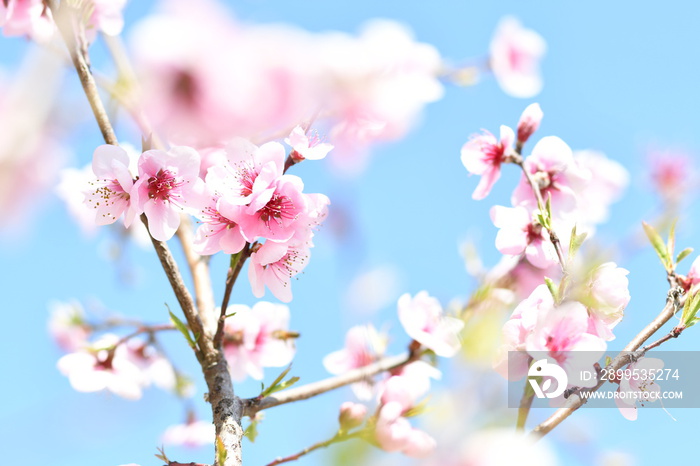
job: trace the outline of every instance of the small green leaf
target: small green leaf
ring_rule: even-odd
[[[260,397],[264,397],[267,396],[275,391],[275,387],[279,384],[288,373],[291,369],[291,364],[282,372],[278,376],[267,389],[263,389],[261,392]]]
[[[689,247],[690,248],[686,248],[680,252],[676,258],[676,264],[680,263],[680,262],[694,251],[694,249]]]
[[[667,242],[667,250],[669,258],[673,257],[674,253],[675,245],[675,229],[677,221],[677,218],[672,221],[672,222],[670,227],[668,241]]]
[[[682,312],[681,321],[686,328],[691,326],[695,324],[698,320],[697,315],[700,308],[700,292],[697,292],[687,298]]]
[[[217,436],[216,439],[217,462],[218,465],[224,465],[227,457],[227,451],[221,437]]]
[[[300,377],[296,376],[294,376],[289,379],[277,385],[273,388],[268,390],[269,394],[291,387],[294,384],[300,380]]]
[[[572,262],[581,246],[587,237],[587,233],[585,232],[577,235],[577,228],[575,224],[571,233],[569,249],[568,254],[568,263]]]
[[[154,455],[159,459],[167,464],[170,464],[171,462],[168,458],[164,451],[164,448],[162,447],[157,448],[159,454]]]
[[[551,294],[555,302],[559,302],[558,295],[559,295],[558,290],[552,279],[548,277],[544,277],[544,279],[545,283]]]
[[[652,226],[645,222],[642,222],[645,232],[653,247],[667,271],[672,271],[672,266],[669,254],[668,253],[667,247],[664,243],[661,237]]]
[[[193,340],[187,327],[174,313],[168,309],[171,321],[175,326],[185,337],[188,342],[189,346],[193,349],[195,349],[195,341]]]
[[[257,416],[255,419],[251,420],[251,423],[249,424],[244,432],[244,436],[249,439],[253,444],[258,435],[258,422]]]
[[[605,367],[609,367],[612,362],[612,358],[610,356],[606,356],[605,361]]]
[[[424,412],[425,412],[429,399],[429,397],[428,397],[424,399],[419,403],[410,408],[407,412],[402,415],[405,417],[411,417],[416,416]]]

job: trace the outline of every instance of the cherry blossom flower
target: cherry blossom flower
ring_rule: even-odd
[[[577,177],[571,177],[572,186],[578,199],[576,213],[577,230],[582,231],[591,231],[593,226],[607,220],[609,216],[609,208],[612,203],[618,200],[629,183],[630,177],[629,172],[619,163],[608,158],[601,152],[587,150],[574,152]]]
[[[629,282],[627,278],[629,271],[619,267],[612,261],[601,265],[594,270],[588,285],[593,302],[589,307],[590,318],[589,323],[589,332],[609,341],[615,338],[611,330],[623,319],[623,312],[630,300],[630,294],[628,288]]]
[[[661,390],[660,386],[655,382],[653,378],[649,378],[647,374],[653,374],[664,368],[664,363],[662,359],[644,357],[629,365],[624,372],[630,374],[630,377],[622,377],[617,392],[625,395],[614,398],[616,404],[620,412],[626,419],[634,421],[638,417],[636,402],[639,401],[643,405],[647,402],[654,402],[658,400],[658,396]]]
[[[686,292],[690,290],[694,286],[700,283],[700,255],[692,263],[688,273],[685,277],[679,275],[679,281],[681,285],[682,285]]]
[[[317,135],[309,137],[301,126],[296,126],[285,141],[293,149],[290,155],[297,161],[306,159],[313,160],[319,160],[325,158],[328,153],[333,149],[333,145],[322,142]]]
[[[696,173],[693,162],[693,157],[685,153],[674,150],[666,150],[664,151],[652,151],[649,156],[649,166],[651,181],[652,185],[666,202],[677,203],[681,201],[687,194],[688,189],[692,186]]]
[[[527,337],[525,342],[527,352],[536,360],[545,356],[553,359],[564,369],[569,377],[569,383],[587,387],[595,386],[596,380],[585,381],[580,379],[579,375],[582,370],[592,370],[592,366],[600,359],[607,346],[605,341],[598,336],[587,333],[589,316],[587,310],[581,303],[570,301],[548,309],[537,316],[537,321],[532,332]]]
[[[461,346],[459,339],[459,333],[464,325],[463,321],[455,318],[443,315],[442,307],[437,299],[429,296],[426,291],[421,291],[413,298],[407,293],[401,296],[398,301],[398,313],[401,323],[408,335],[440,356],[447,357],[454,356]]]
[[[71,168],[62,169],[59,173],[59,182],[56,188],[56,193],[59,198],[63,200],[70,215],[78,224],[84,234],[91,235],[96,232],[98,226],[95,221],[95,210],[87,206],[85,200],[85,191],[81,187],[87,186],[94,181],[95,176],[90,163],[81,169]]]
[[[297,245],[290,243],[278,243],[268,240],[250,255],[248,275],[254,296],[258,298],[264,296],[266,286],[275,297],[284,303],[292,301],[291,279],[306,267],[310,253],[307,245],[303,244]]]
[[[86,26],[86,37],[91,43],[95,38],[98,30],[107,35],[114,36],[121,34],[124,24],[124,20],[122,14],[122,10],[126,4],[126,0],[90,0],[92,11]]]
[[[130,226],[137,212],[132,203],[131,195],[134,184],[133,176],[129,170],[130,161],[127,151],[117,146],[109,145],[101,145],[95,151],[93,155],[92,169],[97,179],[89,183],[89,187],[85,193],[85,203],[95,211],[95,221],[99,226],[113,223],[124,214],[124,226]]]
[[[146,343],[134,340],[130,340],[126,345],[130,359],[142,372],[148,383],[152,383],[163,390],[174,391],[177,383],[175,370],[169,360],[156,350],[153,346]]]
[[[441,379],[442,375],[441,371],[425,361],[419,360],[410,363],[390,372],[391,376],[380,385],[379,392],[382,393],[386,388],[387,383],[396,376],[401,376],[403,381],[406,381],[405,386],[409,388],[411,399],[415,401],[428,393],[430,389],[431,379],[437,380]]]
[[[213,444],[216,436],[214,424],[210,421],[196,420],[194,416],[190,416],[186,423],[173,425],[169,426],[162,435],[161,440],[163,444],[170,445],[181,446],[189,448],[196,448],[208,445]]]
[[[116,335],[108,334],[93,344],[91,348],[82,350],[68,354],[59,359],[57,366],[60,372],[68,377],[71,385],[75,390],[82,392],[94,392],[106,389],[126,399],[135,400],[142,396],[142,389],[148,384],[148,380],[137,365],[133,362],[125,345],[119,345],[114,349],[112,349],[119,340]]]
[[[340,408],[339,420],[340,428],[346,431],[362,425],[367,414],[367,407],[362,404],[347,401],[342,404]]]
[[[224,338],[224,352],[229,364],[230,371],[234,380],[241,381],[249,376],[257,380],[263,380],[263,367],[280,367],[289,364],[294,356],[295,350],[293,342],[289,336],[288,327],[290,316],[288,306],[260,301],[251,308],[244,305],[235,305],[229,306],[228,311],[234,314],[226,319]]]
[[[538,103],[532,103],[523,112],[518,123],[517,130],[517,139],[518,143],[523,144],[527,142],[532,134],[539,128],[543,115],[541,108]]]
[[[503,342],[499,349],[497,361],[494,365],[495,370],[505,378],[512,381],[519,380],[528,373],[530,357],[525,350],[528,337],[533,331],[537,322],[538,315],[548,313],[554,306],[554,300],[546,285],[542,284],[535,288],[529,296],[518,304],[508,321],[504,325],[502,330]],[[515,355],[510,355],[509,361],[509,352],[517,352]]]
[[[577,206],[577,196],[572,185],[580,180],[580,175],[575,164],[572,151],[564,141],[555,136],[548,136],[537,142],[530,155],[524,161],[525,168],[530,174],[539,187],[544,201],[551,200],[553,214],[557,219],[572,215]],[[521,205],[532,211],[538,207],[536,198],[529,183],[523,173],[520,181],[513,194],[511,200],[513,205]]]
[[[404,408],[399,402],[393,401],[382,405],[380,409],[375,428],[375,438],[379,446],[384,450],[389,452],[400,451],[406,455],[420,458],[428,456],[436,448],[436,441],[426,433],[417,429],[413,428],[404,416]]]
[[[483,135],[473,135],[467,143],[462,147],[461,154],[461,160],[464,166],[470,173],[480,175],[481,179],[473,194],[473,199],[479,200],[486,197],[495,183],[500,177],[500,167],[512,149],[512,145],[514,141],[514,133],[512,129],[502,124],[500,131],[500,140],[496,140],[495,136],[485,130]]]
[[[202,255],[211,255],[223,250],[224,254],[235,254],[241,251],[245,245],[246,241],[242,235],[238,224],[233,220],[225,216],[217,210],[218,201],[220,197],[214,194],[210,196],[208,205],[202,211],[196,215],[200,219],[201,225],[197,228],[193,245],[196,252]]]
[[[52,18],[51,11],[42,0],[7,0],[0,3],[0,26],[3,30],[4,36],[28,36],[39,42],[46,42],[51,38],[56,28]]]
[[[132,189],[132,203],[142,212],[146,213],[149,223],[149,231],[154,238],[160,241],[166,241],[172,237],[179,226],[181,220],[180,213],[185,210],[194,213],[201,209],[206,201],[204,182],[198,177],[200,161],[200,156],[194,149],[182,146],[177,146],[172,148],[167,152],[160,150],[152,150],[144,152],[139,159],[138,165],[139,177]]]
[[[342,374],[354,369],[368,365],[382,357],[386,349],[387,341],[386,335],[380,333],[371,325],[355,326],[349,329],[346,335],[344,348],[331,353],[324,357],[323,364],[327,371],[333,374]],[[373,391],[370,382],[361,382],[351,385],[355,394],[360,400],[368,400],[372,398]]]
[[[542,90],[542,82],[539,64],[546,50],[546,44],[543,38],[533,30],[523,28],[518,20],[512,17],[505,17],[499,22],[490,45],[490,66],[499,85],[503,91],[514,97],[526,98],[533,97]]]
[[[81,304],[77,301],[65,302],[55,302],[50,304],[50,311],[51,315],[48,324],[49,332],[57,344],[64,350],[70,352],[76,351],[86,346],[88,337],[90,333],[85,321],[84,311]]]
[[[518,206],[511,208],[500,206],[493,206],[489,214],[495,226],[499,228],[496,238],[496,247],[502,254],[518,255],[523,254],[532,265],[539,268],[547,268],[558,263],[558,257],[547,232],[542,226],[533,222],[529,213],[524,207]]]

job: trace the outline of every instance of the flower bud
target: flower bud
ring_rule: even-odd
[[[343,403],[340,408],[339,421],[341,429],[346,431],[359,426],[362,424],[367,413],[367,409],[365,405],[351,402],[348,401]]]
[[[517,129],[517,139],[520,144],[524,144],[538,128],[543,117],[543,113],[538,103],[531,104],[525,109],[520,118]]]

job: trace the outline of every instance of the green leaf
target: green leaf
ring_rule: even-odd
[[[647,223],[643,221],[643,227],[647,236],[651,243],[653,247],[667,271],[672,271],[672,266],[670,257],[668,253],[667,247],[664,243],[661,237],[652,226]]]
[[[192,338],[190,334],[189,330],[185,324],[168,308],[171,321],[179,331],[183,334],[187,341],[189,345],[192,349],[195,349],[195,342]],[[166,306],[167,308],[167,303]]]
[[[700,292],[696,292],[687,298],[684,306],[681,318],[681,322],[686,328],[691,326],[695,324],[698,320],[697,315],[700,308]]]
[[[227,451],[221,437],[217,436],[216,439],[217,462],[218,465],[224,465],[227,457]]]
[[[254,443],[258,435],[258,423],[259,421],[257,417],[255,419],[251,420],[251,422],[247,427],[243,435],[251,441],[251,443]]]
[[[612,362],[612,358],[610,356],[606,356],[605,361],[605,367],[609,367]]]
[[[571,233],[571,235],[568,254],[568,258],[567,262],[570,263],[572,262],[581,246],[587,237],[587,233],[585,232],[577,235],[577,228],[575,224]]]
[[[167,464],[170,464],[171,461],[168,458],[164,451],[164,448],[162,447],[157,448],[159,454],[154,455],[159,459]]]
[[[264,397],[267,396],[275,391],[274,389],[283,379],[289,372],[291,369],[291,363],[283,372],[278,375],[278,376],[267,389],[263,389],[261,392],[260,397]]]
[[[275,386],[270,389],[268,389],[268,394],[274,393],[281,390],[291,387],[294,384],[300,380],[300,377],[296,376],[294,376],[289,379]]]
[[[667,242],[667,250],[669,258],[673,257],[674,253],[675,245],[675,229],[677,221],[677,218],[672,221],[672,222],[670,227],[668,241]]]
[[[545,283],[551,294],[555,302],[559,302],[558,295],[559,295],[558,290],[552,279],[549,279],[551,278],[545,276],[544,279]]]
[[[689,247],[690,248],[686,248],[680,252],[676,258],[676,264],[677,264],[689,255],[694,251],[694,249]]]

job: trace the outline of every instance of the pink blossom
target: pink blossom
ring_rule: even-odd
[[[685,277],[679,277],[682,285],[686,291],[687,291],[694,286],[700,283],[700,255],[692,263],[688,273]]]
[[[554,136],[550,136],[541,139],[532,150],[532,154],[525,159],[524,164],[526,169],[539,187],[543,200],[551,199],[552,211],[557,219],[573,213],[577,206],[577,196],[572,186],[580,179],[573,157],[573,153],[567,144],[559,138]],[[537,209],[537,201],[534,193],[524,174],[513,194],[511,200],[513,205],[521,205],[530,210]]]
[[[661,388],[648,374],[655,374],[664,367],[664,363],[662,359],[644,357],[629,365],[624,372],[629,373],[630,377],[622,377],[617,392],[624,395],[624,397],[619,396],[614,399],[617,406],[622,415],[627,419],[633,421],[637,419],[637,409],[636,402],[639,401],[643,406],[645,402],[653,402],[657,401]]]
[[[289,364],[294,356],[295,350],[293,342],[289,336],[288,327],[290,316],[288,306],[266,302],[258,302],[251,308],[244,305],[233,305],[228,308],[229,312],[235,314],[227,318],[225,325],[224,350],[233,379],[237,381],[243,381],[247,375],[257,380],[263,380],[263,367],[280,367]]]
[[[344,348],[331,353],[324,357],[323,364],[327,371],[333,374],[342,374],[354,369],[368,365],[374,362],[382,356],[386,350],[387,340],[386,335],[381,334],[371,325],[355,326],[349,329],[346,335]],[[367,382],[362,383],[353,384],[352,388],[358,398],[364,400],[372,399],[372,386]]]
[[[601,265],[593,271],[589,286],[591,297],[593,301],[589,308],[590,315],[589,332],[609,341],[615,338],[611,330],[623,319],[623,312],[630,300],[630,294],[628,288],[629,282],[627,278],[628,270],[618,267],[613,261]]]
[[[503,91],[514,97],[527,98],[532,97],[540,92],[542,88],[542,82],[539,65],[546,49],[546,43],[540,35],[532,30],[523,28],[518,20],[512,17],[505,17],[499,22],[490,45],[490,66],[499,85]]]
[[[248,275],[254,296],[259,298],[265,295],[265,286],[270,290],[275,297],[283,302],[288,302],[292,301],[291,279],[306,267],[310,253],[308,246],[303,244],[299,245],[280,243],[267,241],[251,254]]]
[[[521,206],[511,208],[500,206],[493,206],[489,214],[495,226],[499,228],[496,238],[496,247],[502,254],[518,255],[523,254],[532,265],[539,268],[547,268],[558,263],[558,257],[547,232],[541,225],[533,222],[527,209]]]
[[[41,42],[45,42],[49,40],[55,31],[55,25],[53,21],[50,9],[46,6],[42,0],[7,0],[0,3],[0,25],[3,29],[4,36],[28,36],[37,41]]]
[[[163,434],[161,438],[162,443],[168,445],[184,446],[190,448],[196,448],[208,445],[213,444],[216,436],[213,422],[201,420],[189,419],[186,423],[173,425],[169,426]]]
[[[379,392],[383,393],[386,388],[387,383],[395,377],[400,375],[403,385],[408,388],[412,400],[418,400],[429,392],[431,383],[431,379],[439,380],[442,376],[441,371],[427,362],[419,360],[410,363],[390,372],[391,377],[382,383]],[[397,384],[395,380],[392,384]]]
[[[89,183],[89,187],[85,193],[85,203],[95,211],[95,221],[99,226],[114,223],[123,213],[125,227],[130,226],[136,214],[136,208],[132,205],[131,194],[134,184],[133,176],[129,170],[130,161],[127,151],[120,147],[111,145],[101,145],[95,151],[93,155],[92,169],[97,179]]]
[[[141,370],[148,384],[152,383],[163,390],[174,391],[177,383],[175,370],[169,360],[156,350],[153,346],[146,343],[134,340],[130,340],[126,345],[128,352],[128,356],[133,363]]]
[[[608,158],[598,151],[574,151],[574,158],[577,176],[569,178],[578,199],[576,213],[576,221],[579,231],[590,230],[593,225],[601,223],[607,220],[609,216],[609,208],[611,204],[619,199],[629,183],[630,176],[628,171],[619,163]]]
[[[86,349],[68,354],[59,359],[57,366],[60,372],[68,377],[71,385],[76,390],[82,392],[94,392],[106,389],[126,399],[135,400],[141,398],[142,390],[148,383],[147,379],[139,368],[131,359],[128,353],[128,349],[123,345],[113,346],[120,340],[114,335],[109,334],[103,336],[99,341],[93,344],[92,349]]]
[[[527,352],[535,359],[546,357],[553,359],[564,369],[569,377],[569,383],[587,387],[595,386],[596,380],[587,381],[581,380],[577,383],[571,381],[579,379],[578,374],[583,370],[591,370],[593,364],[599,360],[606,348],[606,341],[597,336],[587,333],[588,327],[588,312],[582,304],[577,302],[566,302],[557,307],[551,307],[537,316],[537,322],[531,334],[527,336],[525,344]]]
[[[206,201],[204,183],[199,177],[200,155],[193,149],[186,146],[173,147],[167,152],[160,150],[150,150],[143,153],[139,159],[138,166],[139,178],[133,186],[132,195],[132,202],[140,211],[145,213],[149,222],[149,231],[154,238],[160,241],[166,241],[172,237],[179,226],[181,219],[180,214],[185,210],[194,213],[201,209]]]
[[[546,285],[542,284],[535,288],[529,296],[518,304],[508,321],[504,325],[502,330],[503,340],[498,352],[498,358],[494,366],[495,370],[505,378],[512,381],[521,379],[528,373],[530,356],[525,351],[528,338],[535,328],[538,315],[547,313],[554,308],[554,300]],[[509,355],[509,353],[518,351],[517,355]]]
[[[59,173],[59,182],[56,188],[56,193],[59,198],[63,200],[69,213],[78,224],[84,234],[89,235],[94,234],[97,229],[95,218],[95,210],[87,206],[85,200],[85,193],[83,188],[93,182],[95,177],[91,164],[89,164],[80,169],[70,168],[62,169]]]
[[[649,157],[649,168],[652,185],[666,202],[676,203],[680,202],[692,186],[696,173],[693,161],[693,157],[685,153],[674,150],[667,150],[663,151],[652,151]]]
[[[440,356],[447,357],[454,356],[461,346],[459,339],[459,334],[464,325],[463,321],[443,314],[442,307],[437,299],[430,297],[426,291],[421,291],[413,298],[407,293],[401,296],[398,301],[398,313],[401,323],[408,335]]]
[[[333,149],[333,145],[321,142],[318,135],[309,137],[301,126],[296,126],[285,141],[293,149],[290,155],[294,158],[300,160],[308,159],[311,160],[319,160],[325,158],[329,151]]]
[[[407,455],[417,457],[424,457],[430,454],[435,448],[436,444],[434,439],[424,432],[413,428],[405,417],[403,417],[404,410],[401,404],[397,402],[390,402],[383,405],[380,409],[375,428],[375,437],[380,447],[384,450],[389,452],[400,451]]]
[[[340,408],[339,420],[340,428],[346,431],[362,425],[367,414],[367,407],[364,405],[347,401],[342,404]]]
[[[521,145],[527,142],[532,134],[537,130],[543,117],[543,113],[538,103],[532,103],[523,112],[518,123],[517,130],[517,140]]]
[[[89,41],[94,41],[97,31],[100,31],[107,35],[114,36],[119,35],[123,29],[124,21],[122,12],[127,0],[90,0],[92,8],[92,12],[86,26],[86,35]]]
[[[496,140],[495,136],[485,130],[483,135],[473,135],[468,142],[463,145],[461,152],[461,160],[464,166],[470,173],[480,175],[481,179],[473,194],[473,199],[479,200],[485,198],[489,193],[495,183],[500,177],[500,167],[510,153],[514,139],[514,133],[512,129],[502,124],[500,131],[500,140]]]
[[[220,196],[217,193],[210,195],[208,203],[201,212],[195,215],[200,219],[201,224],[197,229],[193,245],[196,252],[202,255],[211,255],[223,250],[224,254],[235,254],[241,251],[246,243],[245,239],[240,232],[240,228],[236,222],[219,212],[217,207]]]
[[[67,303],[55,302],[50,305],[50,311],[51,315],[48,324],[48,328],[51,335],[55,341],[63,350],[71,352],[79,350],[87,345],[87,339],[90,333],[89,327],[86,325],[84,311],[81,304],[75,300]]]

